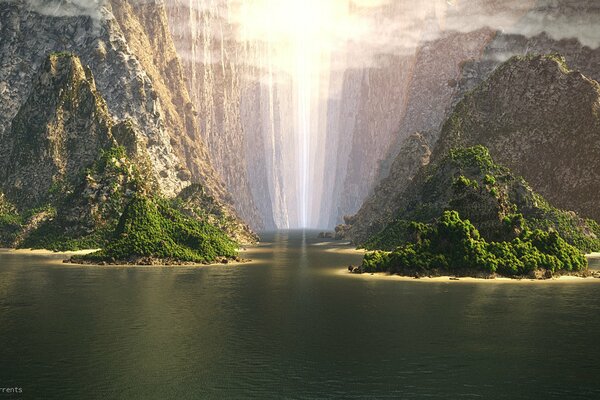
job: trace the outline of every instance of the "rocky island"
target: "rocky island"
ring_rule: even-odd
[[[82,263],[145,264],[211,263],[238,259],[237,250],[241,243],[254,241],[256,237],[225,205],[209,194],[199,182],[190,184],[173,198],[161,191],[160,176],[155,176],[151,157],[147,151],[147,140],[132,120],[117,121],[112,118],[105,102],[97,89],[90,69],[84,66],[78,57],[68,52],[57,52],[49,55],[34,82],[31,93],[13,120],[9,138],[2,143],[3,166],[0,176],[0,245],[4,247],[75,251],[85,249],[102,249],[89,255],[74,257],[69,261]]]
[[[404,275],[431,276],[450,275],[484,277],[548,277],[563,274],[589,275],[587,261],[583,253],[600,250],[600,226],[593,220],[580,218],[573,212],[558,209],[549,204],[544,198],[532,190],[525,180],[512,174],[509,169],[495,163],[485,146],[453,149],[439,161],[422,170],[408,187],[395,219],[380,232],[361,245],[366,249],[375,251],[366,254],[357,272],[386,272]]]

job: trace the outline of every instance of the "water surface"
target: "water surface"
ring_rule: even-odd
[[[239,266],[152,268],[81,267],[61,264],[58,258],[0,252],[0,387],[22,387],[24,393],[16,398],[70,399],[125,399],[270,398],[311,399],[393,398],[578,399],[600,398],[600,283],[590,282],[534,284],[524,283],[406,282],[366,279],[339,273],[350,263],[358,264],[360,256],[332,251],[335,246],[316,239],[316,232],[281,232],[264,236],[265,242],[251,253],[255,263]]]

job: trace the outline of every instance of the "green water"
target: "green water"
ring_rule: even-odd
[[[22,387],[23,394],[12,396],[0,394],[1,398],[80,399],[146,399],[251,398],[328,399],[376,398],[600,399],[600,282],[530,284],[526,283],[405,282],[367,279],[340,273],[350,263],[357,263],[360,257],[332,252],[333,245],[320,243],[315,232],[282,232],[265,236],[265,244],[252,252],[254,264],[197,268],[120,268],[80,267],[61,264],[59,260],[41,256],[0,253],[0,387]]]

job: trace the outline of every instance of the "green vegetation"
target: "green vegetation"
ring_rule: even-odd
[[[385,271],[400,273],[421,273],[425,271],[495,273],[508,276],[527,275],[536,270],[571,272],[584,270],[588,264],[582,253],[600,250],[600,225],[594,221],[581,219],[575,213],[554,208],[542,197],[532,191],[525,181],[512,175],[508,169],[494,163],[487,149],[481,145],[476,147],[454,149],[436,165],[430,166],[417,177],[407,192],[404,206],[398,211],[395,220],[361,246],[369,250],[379,250],[365,256],[362,268],[366,272]]]
[[[85,261],[100,262],[137,263],[146,258],[167,262],[173,261],[182,262],[195,262],[202,263],[213,262],[221,258],[231,258],[237,255],[237,244],[228,238],[222,231],[207,223],[192,219],[173,207],[168,201],[153,201],[143,196],[135,196],[127,206],[120,220],[112,240],[104,249],[81,258]]]
[[[439,220],[431,224],[412,223],[411,228],[415,234],[415,240],[400,246],[392,252],[378,251],[366,254],[361,268],[365,272],[387,272],[404,274],[427,273],[437,273],[470,274],[475,273],[490,274],[497,273],[504,276],[526,276],[538,270],[557,272],[575,272],[587,269],[587,261],[580,251],[563,240],[556,231],[544,232],[540,230],[531,231],[526,230],[518,237],[508,242],[486,242],[470,221],[461,219],[458,213],[453,211],[446,211]]]
[[[475,147],[454,149],[436,165],[429,166],[415,181],[413,187],[409,188],[405,205],[398,211],[395,220],[361,246],[369,250],[386,250],[390,251],[412,239],[414,235],[410,228],[413,222],[424,223],[431,223],[440,217],[444,211],[457,211],[464,219],[468,219],[486,240],[498,242],[510,241],[517,237],[526,229],[532,231],[538,230],[546,231],[555,230],[563,239],[583,252],[600,251],[600,227],[596,222],[578,217],[575,213],[558,209],[552,206],[541,196],[532,191],[525,181],[512,175],[508,169],[494,163],[487,149],[481,145]]]
[[[100,248],[98,252],[73,260],[82,262],[141,263],[155,262],[170,263],[186,262],[205,263],[236,257],[238,245],[208,217],[217,214],[218,208],[214,200],[207,195],[194,209],[194,213],[186,212],[185,203],[180,199],[166,200],[153,193],[150,181],[142,176],[137,166],[130,161],[124,147],[114,146],[101,152],[96,162],[82,173],[78,179],[81,183],[68,191],[63,189],[68,186],[62,182],[51,186],[55,206],[42,207],[18,213],[14,207],[0,207],[0,239],[6,246],[61,251],[73,251]],[[228,222],[226,216],[219,215],[223,223]]]
[[[10,247],[15,242],[22,227],[22,219],[12,204],[5,200],[4,195],[0,193],[0,247]]]
[[[187,190],[191,197],[166,200],[162,196],[147,149],[148,145],[132,120],[117,122],[112,120],[105,102],[96,90],[91,71],[82,65],[76,56],[68,52],[54,52],[49,55],[43,67],[43,73],[52,73],[54,77],[49,81],[42,76],[34,82],[35,88],[13,121],[11,133],[14,138],[7,153],[10,157],[5,164],[15,167],[2,183],[7,196],[17,207],[10,205],[0,193],[0,246],[69,251],[89,249],[103,249],[86,258],[87,262],[100,261],[124,263],[152,260],[171,263],[186,262],[208,262],[235,257],[238,245],[227,233],[243,230],[234,212],[199,188]],[[182,166],[176,171],[190,179],[192,174]],[[32,184],[21,185],[31,179]],[[248,227],[248,237],[253,234]]]

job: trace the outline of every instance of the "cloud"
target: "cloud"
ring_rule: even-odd
[[[237,41],[253,48],[270,49],[256,54],[269,54],[271,65],[277,69],[289,72],[296,67],[297,57],[313,59],[313,64],[322,58],[333,57],[332,62],[326,63],[328,68],[356,67],[374,64],[381,54],[403,55],[412,52],[422,43],[436,39],[450,32],[469,32],[486,28],[531,36],[546,32],[555,39],[574,38],[591,47],[600,46],[600,35],[597,28],[600,23],[600,14],[594,0],[433,0],[418,2],[411,0],[193,0],[170,0],[166,6],[179,10],[191,7],[195,16],[190,22],[189,14],[183,13],[188,19],[178,24],[176,34],[191,37],[189,24],[193,24],[197,36],[209,34],[217,41],[223,38],[226,42]],[[248,57],[239,61],[261,66],[265,60]],[[220,59],[208,53],[201,61],[216,62]],[[204,57],[196,52],[194,57]],[[191,54],[181,54],[187,58]]]

